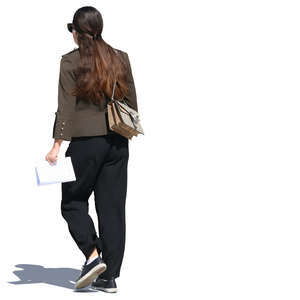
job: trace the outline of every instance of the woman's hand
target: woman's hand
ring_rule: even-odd
[[[48,153],[45,158],[47,162],[48,161],[50,164],[54,164],[57,161],[59,152],[60,150],[60,146],[62,142],[62,140],[58,140],[56,139],[52,148]]]

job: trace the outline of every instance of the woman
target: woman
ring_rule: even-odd
[[[73,22],[68,24],[68,29],[73,35],[74,40],[78,47],[62,56],[60,63],[60,71],[58,89],[58,105],[53,130],[54,145],[46,156],[46,160],[51,164],[56,163],[62,140],[71,141],[64,156],[70,156],[76,177],[76,181],[62,183],[61,213],[67,223],[70,234],[85,257],[85,262],[75,285],[77,289],[85,287],[92,283],[92,288],[108,292],[117,292],[115,278],[119,277],[125,245],[125,205],[127,185],[127,168],[129,156],[128,139],[110,130],[108,124],[106,104],[112,96],[114,80],[118,80],[114,90],[114,99],[125,98],[128,105],[138,111],[135,88],[129,58],[126,52],[113,48],[104,41],[101,35],[103,27],[102,16],[98,10],[90,6],[85,6],[76,11],[73,18]],[[88,213],[88,199],[94,191],[95,205],[98,218],[99,236],[97,236],[93,221]]]

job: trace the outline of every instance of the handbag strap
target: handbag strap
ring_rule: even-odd
[[[115,98],[114,100],[114,93],[116,84],[116,80],[115,78],[114,82],[112,94],[111,100],[113,101],[117,101]],[[122,101],[130,107],[130,106],[127,102],[127,100],[126,102],[124,98],[120,100],[118,100],[118,101]]]
[[[114,94],[116,83],[116,79],[115,79],[113,87],[112,95],[111,99],[114,100]]]

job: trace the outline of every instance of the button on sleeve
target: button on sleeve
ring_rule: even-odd
[[[61,139],[70,141],[72,137],[72,122],[74,115],[76,101],[76,97],[72,93],[75,86],[75,79],[72,62],[66,57],[61,57],[60,68],[58,87],[58,105],[57,109],[55,119],[53,126],[53,132],[52,136],[56,139]]]

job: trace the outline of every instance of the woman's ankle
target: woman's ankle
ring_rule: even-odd
[[[97,250],[97,249],[96,247],[88,258],[89,259],[93,258],[94,257],[99,256],[99,254]]]

